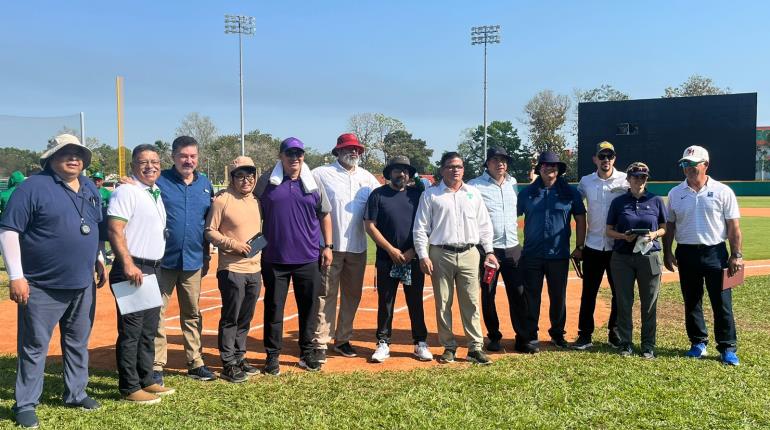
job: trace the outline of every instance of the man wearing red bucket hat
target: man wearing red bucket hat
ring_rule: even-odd
[[[324,188],[331,204],[333,242],[326,247],[331,247],[334,255],[331,266],[322,271],[322,284],[320,298],[320,307],[317,319],[317,326],[313,342],[320,362],[325,362],[327,343],[335,338],[335,351],[346,357],[353,357],[357,355],[350,343],[352,335],[354,317],[361,299],[366,259],[367,242],[363,219],[366,203],[372,190],[377,188],[381,185],[372,174],[359,166],[364,149],[354,133],[344,133],[338,137],[336,145],[331,152],[338,158],[335,162],[313,169],[313,175],[320,186]],[[337,298],[340,294],[340,310],[337,316]]]

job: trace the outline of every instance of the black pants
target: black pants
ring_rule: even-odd
[[[218,286],[222,300],[222,307],[218,330],[218,347],[223,364],[238,362],[245,356],[247,338],[250,328],[250,323],[253,317],[261,286],[261,273],[237,273],[226,270],[219,270],[217,274]]]
[[[502,276],[505,286],[512,326],[516,335],[516,343],[520,344],[529,342],[527,329],[528,302],[521,279],[519,267],[521,252],[521,247],[517,246],[509,249],[495,248],[494,252],[500,266],[491,283],[487,285],[483,282],[484,272],[484,260],[480,261],[480,278],[482,315],[487,331],[487,336],[490,341],[498,341],[503,338],[500,329],[500,324],[495,303],[496,292],[499,276]]]
[[[611,292],[611,309],[608,324],[609,340],[618,341],[618,335],[616,330],[617,322],[617,307],[615,283],[612,277],[610,262],[613,251],[601,251],[585,247],[582,253],[582,262],[583,274],[582,291],[579,315],[578,332],[579,337],[591,339],[595,328],[594,317],[597,295],[606,270]]]
[[[393,262],[389,261],[376,261],[377,279],[376,285],[378,296],[377,331],[376,336],[378,341],[385,340],[389,345],[391,340],[395,301],[400,280],[389,277]],[[411,326],[411,332],[414,343],[427,341],[427,330],[424,317],[423,294],[425,276],[420,269],[419,260],[413,259],[411,266],[411,285],[403,285]]]
[[[566,321],[566,290],[568,275],[569,259],[550,259],[536,258],[521,256],[520,267],[523,273],[522,278],[528,306],[527,321],[527,342],[534,345],[538,343],[539,320],[542,290],[544,277],[547,281],[549,300],[549,314],[551,326],[549,332],[552,339],[563,339],[565,333],[564,329]]]
[[[708,343],[708,333],[703,314],[702,302],[704,291],[704,283],[709,296],[714,316],[714,331],[719,352],[736,351],[737,339],[735,324],[732,309],[732,301],[731,290],[722,290],[722,269],[728,267],[728,252],[724,242],[716,246],[678,245],[675,254],[678,264],[680,283],[684,301],[686,331],[691,343]]]
[[[155,336],[159,323],[160,307],[131,313],[123,315],[118,308],[117,324],[118,334],[116,345],[116,355],[119,378],[119,390],[122,395],[126,396],[145,387],[153,385],[154,342]],[[120,259],[116,258],[109,275],[110,284],[126,281],[123,264]],[[145,264],[136,266],[145,274],[153,274],[157,276],[159,269]]]
[[[302,354],[311,350],[319,307],[319,297],[321,286],[321,276],[318,262],[303,264],[285,264],[271,263],[262,261],[262,274],[265,285],[264,312],[264,346],[268,355],[279,354],[282,346],[284,311],[288,290],[289,282],[292,281],[298,311],[299,329],[299,345]]]

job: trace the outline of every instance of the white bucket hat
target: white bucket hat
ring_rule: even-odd
[[[43,153],[40,158],[40,164],[44,169],[48,160],[57,152],[67,146],[71,145],[76,146],[81,153],[81,157],[84,164],[83,169],[85,170],[91,164],[92,154],[88,148],[81,144],[79,140],[76,136],[69,134],[60,134],[48,142],[55,145]]]

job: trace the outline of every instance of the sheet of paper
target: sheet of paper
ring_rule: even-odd
[[[129,281],[120,282],[111,285],[112,290],[115,297],[121,314],[123,315],[162,306],[162,300],[156,275],[143,275],[143,282],[140,287]]]

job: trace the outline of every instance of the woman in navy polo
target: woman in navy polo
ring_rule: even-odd
[[[649,167],[641,162],[633,162],[626,171],[630,188],[628,192],[612,201],[607,218],[607,236],[615,239],[611,261],[612,277],[616,287],[617,309],[617,327],[621,345],[619,353],[623,356],[632,356],[632,310],[634,298],[634,283],[638,283],[641,306],[641,346],[642,358],[655,359],[654,353],[656,333],[656,309],[661,277],[661,265],[659,257],[660,243],[658,239],[665,234],[666,212],[662,198],[645,190],[649,174]]]

